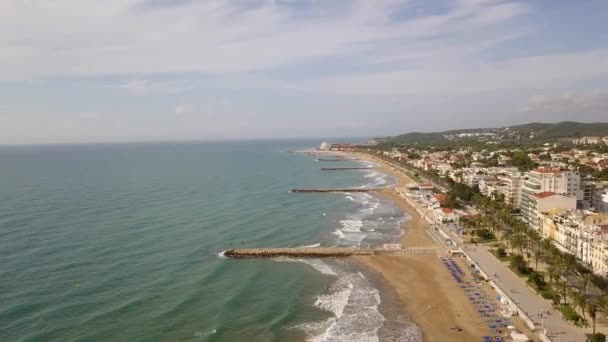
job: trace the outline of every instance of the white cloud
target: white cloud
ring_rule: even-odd
[[[513,59],[508,61],[464,66],[455,69],[452,65],[440,66],[422,66],[416,69],[410,70],[379,72],[369,72],[347,75],[329,76],[311,80],[289,83],[283,86],[298,89],[315,90],[350,95],[403,95],[453,93],[455,94],[524,89],[532,89],[540,87],[559,88],[587,78],[608,76],[608,49],[594,51],[557,55],[528,57]]]
[[[258,70],[296,63],[317,58],[338,57],[349,55],[359,56],[361,62],[366,63],[366,56],[398,45],[411,56],[442,47],[447,40],[442,39],[422,50],[414,51],[408,46],[428,38],[477,35],[526,12],[528,8],[520,1],[454,1],[446,13],[415,17],[403,22],[394,20],[393,16],[398,9],[408,8],[408,1],[386,0],[357,0],[349,2],[344,10],[329,11],[329,2],[315,1],[309,3],[318,10],[307,16],[299,16],[293,8],[274,1],[263,1],[260,6],[246,10],[236,8],[238,2],[227,0],[178,2],[172,6],[158,6],[159,2],[136,0],[58,0],[50,2],[6,0],[0,3],[0,77],[13,79],[120,74],[187,72],[234,72]]]
[[[521,112],[532,113],[563,113],[573,115],[588,114],[599,114],[603,113],[608,117],[608,91],[594,91],[590,92],[570,92],[555,94],[537,95],[529,98],[525,106],[521,108]]]

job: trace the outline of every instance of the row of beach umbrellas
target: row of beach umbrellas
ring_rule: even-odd
[[[443,263],[449,271],[452,276],[464,291],[466,296],[475,308],[494,335],[495,336],[483,336],[483,342],[504,342],[503,337],[499,335],[501,331],[511,325],[510,319],[501,316],[498,302],[489,295],[485,290],[474,283],[465,280],[465,273],[453,258],[449,257],[441,257]]]

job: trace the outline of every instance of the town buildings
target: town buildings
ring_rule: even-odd
[[[556,168],[542,167],[526,173],[521,188],[521,196],[520,205],[521,213],[527,223],[536,227],[537,211],[541,207],[554,204],[556,208],[561,208],[558,205],[562,204],[570,206],[573,202],[575,209],[577,197],[582,198],[582,193],[580,189],[580,176],[575,172],[571,170],[564,170]],[[542,193],[545,195],[540,197],[535,195]],[[571,197],[570,201],[563,197]],[[561,195],[557,198],[555,195]]]
[[[563,251],[574,255],[582,262],[591,268],[594,273],[605,276],[608,275],[608,214],[602,213],[596,213],[584,210],[569,210],[561,208],[554,208],[542,213],[539,216],[541,224],[540,232],[543,237],[551,239],[558,248]]]

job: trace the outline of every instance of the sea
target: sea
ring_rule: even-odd
[[[390,200],[366,193],[289,193],[292,188],[338,188],[387,186],[396,180],[375,170],[322,171],[321,167],[359,167],[373,164],[356,160],[319,161],[319,157],[290,151],[313,148],[319,141],[279,141],[152,143],[25,146],[0,146],[0,341],[305,341],[420,341],[420,331],[409,319],[393,291],[374,272],[348,260],[283,258],[234,260],[223,257],[223,250],[241,247],[352,246],[372,247],[400,240],[400,224],[410,218]]]

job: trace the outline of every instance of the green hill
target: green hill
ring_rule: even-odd
[[[392,144],[413,145],[433,145],[438,144],[480,142],[488,141],[503,142],[517,141],[522,143],[552,140],[559,138],[572,138],[584,136],[608,136],[608,123],[584,123],[569,121],[554,123],[530,123],[506,127],[492,128],[483,128],[463,129],[429,133],[413,132],[400,135],[386,139],[386,143]]]

